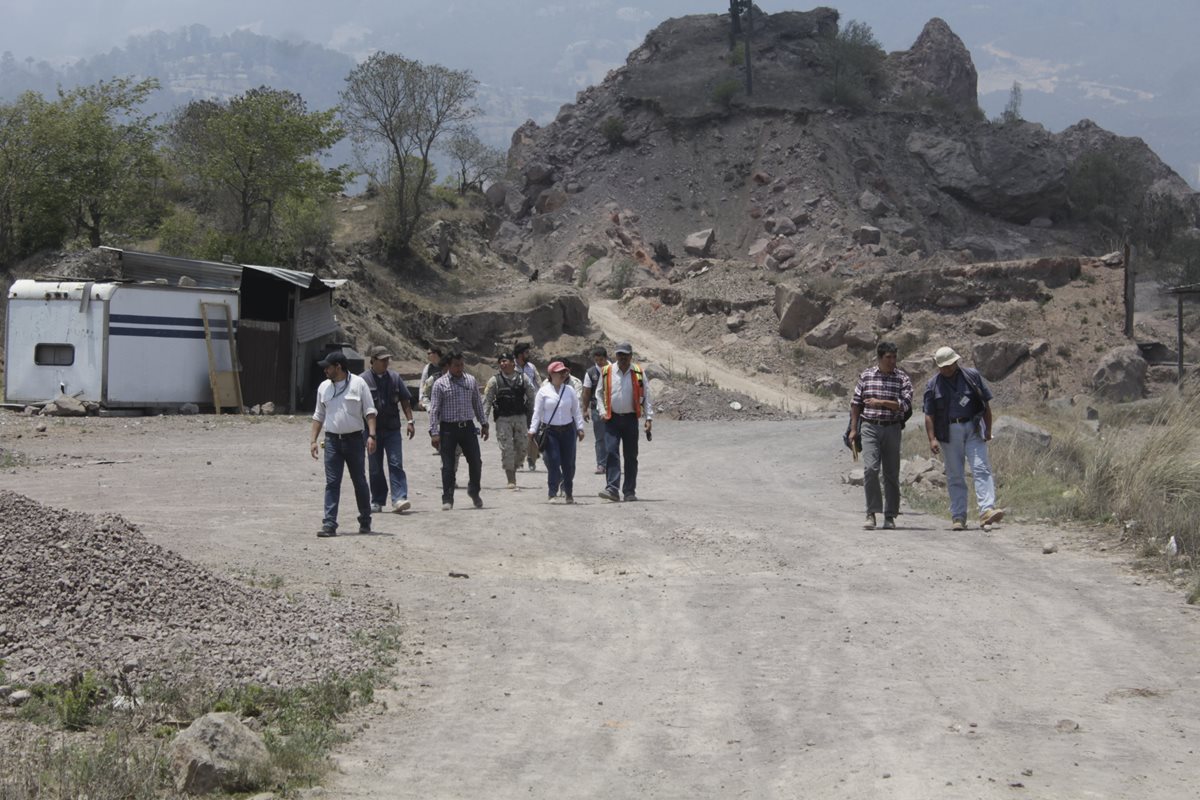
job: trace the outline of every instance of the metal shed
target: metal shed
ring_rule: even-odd
[[[215,262],[112,248],[101,248],[115,254],[126,279],[239,290],[241,312],[237,330],[237,350],[242,369],[242,395],[247,406],[270,402],[293,411],[312,404],[315,387],[314,365],[321,355],[323,340],[338,330],[332,303],[333,291],[345,283],[343,279],[320,279],[315,274],[279,267]]]

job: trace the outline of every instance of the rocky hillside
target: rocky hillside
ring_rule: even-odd
[[[833,384],[846,382],[878,339],[905,315],[928,314],[927,336],[957,337],[951,343],[969,350],[976,342],[966,318],[996,316],[988,303],[1024,303],[1014,352],[1029,352],[1030,337],[1079,342],[1074,330],[1046,330],[1040,311],[1062,287],[1086,275],[1085,297],[1070,302],[1109,306],[1108,314],[1090,314],[1092,350],[1120,345],[1119,285],[1100,278],[1080,256],[1099,256],[1113,249],[1113,242],[1082,216],[1069,191],[1073,166],[1092,153],[1118,161],[1137,191],[1170,195],[1194,209],[1190,187],[1139,140],[1119,138],[1086,120],[1056,135],[1031,122],[988,123],[976,107],[976,70],[964,45],[941,19],[931,20],[909,50],[887,55],[871,99],[854,110],[824,100],[831,77],[830,44],[838,30],[838,11],[822,9],[757,16],[753,53],[755,94],[746,97],[738,55],[730,55],[728,15],[691,16],[662,23],[604,82],[583,92],[545,128],[528,122],[514,134],[510,157],[516,178],[491,188],[488,196],[499,218],[491,246],[516,268],[609,293],[636,286],[662,306],[682,292],[688,319],[671,320],[685,340],[705,330],[713,356],[815,381],[814,369],[834,371]],[[1073,258],[1076,266],[1049,279],[1036,264],[992,269],[982,282],[962,265],[1042,258]],[[788,306],[779,293],[806,293],[818,313],[784,319]],[[875,310],[891,296],[897,314],[880,325]],[[699,292],[695,275],[724,276],[718,286]],[[853,337],[812,335],[825,321]],[[799,339],[820,354],[796,354],[788,343]],[[938,282],[950,266],[958,270],[949,289]],[[752,339],[739,330],[762,315]],[[1068,327],[1079,325],[1068,307],[1059,314]],[[1088,381],[1084,376],[1062,390],[1077,391]]]

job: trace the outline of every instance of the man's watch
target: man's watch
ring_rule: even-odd
[[[371,439],[375,439],[377,438],[375,434],[368,434],[368,438]]]

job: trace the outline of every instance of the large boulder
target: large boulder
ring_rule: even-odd
[[[851,325],[851,321],[840,318],[827,318],[805,336],[805,341],[808,345],[824,349],[832,349],[844,344],[845,336]]]
[[[1144,389],[1148,366],[1139,349],[1133,344],[1112,349],[1103,355],[1093,376],[1093,393],[1097,398],[1113,402],[1126,402],[1141,399]]]
[[[171,745],[171,761],[177,791],[189,794],[205,794],[216,791],[231,792],[246,791],[256,788],[255,776],[265,771],[269,764],[270,754],[259,735],[247,727],[232,712],[207,713],[177,735]]]
[[[535,202],[535,209],[540,214],[548,214],[558,210],[567,204],[568,200],[568,194],[560,188],[556,187],[551,187],[539,193]]]
[[[779,319],[779,334],[782,338],[793,341],[798,339],[823,321],[827,312],[827,306],[818,298],[813,297],[803,288],[776,285],[775,312]]]
[[[993,437],[1001,441],[1010,441],[1035,450],[1045,450],[1051,445],[1052,435],[1049,431],[1019,418],[1008,416],[1001,416],[993,422]]]
[[[714,229],[710,228],[690,234],[685,240],[684,247],[686,253],[695,257],[703,258],[708,256],[715,241],[715,233]]]
[[[1030,354],[1028,344],[1024,342],[1005,340],[989,340],[976,343],[973,348],[973,359],[977,368],[986,379],[993,381],[1002,380]]]

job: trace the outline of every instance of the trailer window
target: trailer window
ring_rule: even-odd
[[[57,366],[69,366],[73,364],[75,355],[74,345],[70,344],[46,343],[36,344],[35,351],[35,361],[36,365]]]

